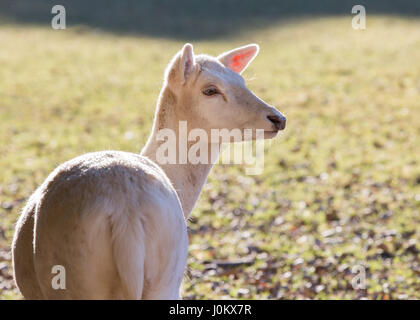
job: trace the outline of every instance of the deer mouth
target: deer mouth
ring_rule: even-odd
[[[279,130],[275,130],[269,131],[265,130],[264,133],[264,139],[269,139],[273,138],[278,135]]]

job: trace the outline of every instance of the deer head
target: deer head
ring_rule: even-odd
[[[167,110],[162,113],[178,121],[187,121],[189,128],[199,128],[209,131],[213,129],[238,129],[242,131],[252,129],[254,139],[256,129],[264,130],[263,138],[273,138],[279,131],[285,128],[286,118],[277,110],[259,98],[246,87],[245,82],[241,74],[255,57],[259,50],[258,45],[252,44],[234,49],[223,53],[217,57],[213,57],[205,55],[194,55],[192,44],[185,44],[181,51],[176,54],[166,69],[164,85],[160,99],[160,105],[170,102],[172,110]]]

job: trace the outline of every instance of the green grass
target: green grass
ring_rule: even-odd
[[[261,47],[260,55],[244,74],[250,88],[258,95],[284,112],[289,120],[286,130],[266,149],[264,173],[257,176],[245,176],[244,167],[219,165],[214,168],[190,221],[190,247],[188,279],[184,282],[183,297],[189,299],[220,298],[242,298],[391,299],[420,298],[420,137],[420,19],[368,15],[367,30],[357,32],[351,28],[351,17],[306,19],[243,31],[233,36],[193,43],[196,53],[216,54],[240,45],[257,41]],[[85,152],[112,149],[139,152],[148,136],[165,65],[184,42],[177,40],[141,36],[115,35],[78,27],[59,32],[45,27],[0,24],[0,79],[0,299],[21,298],[12,282],[9,249],[19,211],[31,193],[59,163]],[[351,285],[355,265],[366,266],[367,290],[354,290]],[[231,268],[210,263],[213,259],[235,261],[243,258],[252,262]]]

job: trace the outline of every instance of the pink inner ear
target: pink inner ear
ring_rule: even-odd
[[[185,63],[185,70],[189,71],[188,70],[190,69],[191,65],[191,60],[189,59],[187,59]]]
[[[248,62],[250,57],[252,56],[253,52],[251,49],[250,51],[246,51],[248,52],[238,54],[232,57],[230,64],[230,68],[234,71],[238,73],[245,67]]]

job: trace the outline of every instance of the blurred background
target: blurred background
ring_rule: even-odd
[[[411,0],[391,1],[299,1],[285,0],[240,1],[98,0],[82,1],[0,0],[0,299],[22,299],[12,280],[10,248],[15,223],[28,197],[58,164],[82,153],[110,149],[139,152],[148,137],[165,66],[185,42],[192,42],[196,53],[217,54],[248,43],[259,43],[260,54],[243,75],[252,91],[287,115],[288,127],[266,148],[264,172],[257,176],[248,176],[241,165],[216,165],[189,222],[190,252],[183,294],[184,299],[343,299],[419,299],[420,292],[420,2]],[[67,30],[51,29],[51,9],[56,3],[65,6]],[[366,30],[352,29],[352,7],[358,4],[366,7]],[[366,273],[365,289],[354,289],[352,284],[362,267]]]

